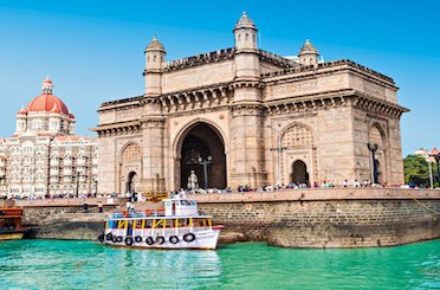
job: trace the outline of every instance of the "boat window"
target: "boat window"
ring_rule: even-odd
[[[181,200],[181,205],[188,206],[191,204],[186,200]]]

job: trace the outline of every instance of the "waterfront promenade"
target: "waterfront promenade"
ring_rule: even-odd
[[[220,193],[192,194],[187,195],[201,203],[248,202],[302,201],[333,200],[375,200],[398,199],[440,199],[440,189],[411,189],[389,188],[328,188],[324,189],[280,189],[273,192],[242,192]],[[83,206],[86,200],[89,207],[95,207],[100,203],[109,206],[125,205],[126,198],[57,198],[53,199],[49,198],[48,199],[26,200],[16,200],[16,205],[23,207],[51,207],[70,206],[74,207]],[[151,202],[139,202],[138,205]]]
[[[200,212],[213,216],[214,223],[226,225],[221,237],[223,243],[242,241],[264,241],[275,246],[309,248],[390,246],[437,238],[440,237],[440,190],[383,188],[335,188],[331,189],[309,189],[281,190],[273,192],[257,192],[210,194],[197,194],[191,197],[198,201]],[[33,226],[33,238],[69,239],[95,239],[102,231],[106,215],[98,213],[98,203],[104,204],[104,212],[110,212],[116,209],[124,210],[126,199],[91,199],[19,200],[16,204],[25,208],[25,222]],[[136,210],[153,209],[160,209],[161,202],[139,202],[134,204]],[[84,202],[88,203],[88,211],[84,212]]]

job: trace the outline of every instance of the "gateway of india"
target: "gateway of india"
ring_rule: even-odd
[[[199,186],[205,188],[235,188],[246,185],[254,189],[267,185],[286,185],[290,183],[313,185],[327,180],[339,185],[345,180],[372,181],[388,185],[402,185],[403,171],[400,128],[400,116],[408,110],[398,104],[396,93],[398,89],[393,79],[350,60],[320,61],[318,50],[307,39],[297,57],[284,57],[258,48],[258,28],[244,12],[232,31],[235,46],[167,62],[165,48],[155,36],[145,49],[145,90],[142,95],[103,103],[99,109],[99,125],[94,130],[98,133],[99,161],[99,192],[159,192],[187,188],[189,177],[194,173],[198,178]]]

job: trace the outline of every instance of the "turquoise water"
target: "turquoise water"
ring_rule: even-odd
[[[261,243],[248,243],[225,246],[216,252],[204,251],[157,251],[120,249],[105,247],[96,243],[83,241],[28,240],[0,242],[0,289],[440,289],[440,240],[389,248],[318,250],[284,249],[267,246]]]

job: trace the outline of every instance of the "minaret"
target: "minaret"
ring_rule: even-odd
[[[312,44],[309,39],[306,39],[303,46],[300,51],[298,55],[299,59],[299,62],[303,65],[317,65],[319,60],[319,53],[317,49]]]
[[[158,40],[156,36],[154,36],[145,51],[146,64],[144,72],[145,86],[145,96],[150,97],[159,96],[162,91],[161,82],[162,70],[164,66],[165,61],[166,51],[162,43]]]
[[[260,76],[260,72],[258,50],[258,44],[257,35],[258,31],[252,20],[247,16],[246,12],[243,12],[242,16],[236,24],[234,29],[235,47],[236,52],[235,57],[235,77],[238,79],[258,79]]]

